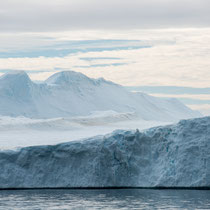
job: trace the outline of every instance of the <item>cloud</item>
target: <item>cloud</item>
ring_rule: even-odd
[[[163,94],[159,93],[161,94],[157,94],[153,93],[155,94],[150,94],[157,97],[163,97],[172,98],[176,98],[191,99],[199,100],[208,101],[206,100],[210,101],[210,95],[208,94]]]
[[[96,51],[92,50],[74,53],[62,57],[35,57],[5,58],[0,58],[0,70],[24,70],[49,72],[50,71],[54,72],[60,70],[74,70],[95,78],[102,77],[120,84],[129,86],[150,85],[182,86],[197,87],[209,87],[210,81],[210,58],[210,29],[169,29],[147,30],[135,30],[127,32],[123,32],[109,31],[108,36],[106,32],[99,32],[95,33],[94,37],[98,43],[93,47],[101,46],[100,42],[104,37],[108,38],[106,45],[112,46],[115,38],[124,40],[120,44],[125,45],[125,39],[130,40],[139,39],[140,43],[148,43],[152,46],[150,48],[130,49],[123,49],[116,46],[111,50],[104,50]],[[60,41],[68,38],[67,33],[59,35],[54,33],[49,40],[53,40],[53,47],[57,42],[60,47]],[[92,59],[84,60],[83,57],[94,58],[102,58],[107,57],[118,58],[121,60],[97,59]],[[84,34],[77,32],[71,32],[71,37],[78,37],[79,33],[84,39]],[[92,33],[86,32],[88,40]],[[120,63],[123,65],[111,65],[114,63]],[[26,48],[29,49],[29,41]],[[31,50],[33,50],[34,45],[32,44]],[[89,45],[91,46],[93,42],[91,41]],[[83,68],[88,66],[92,68]],[[132,42],[134,45],[136,42]]]
[[[197,110],[201,112],[203,115],[210,116],[210,104],[205,104],[199,105],[195,104],[197,105],[187,105],[192,109]]]
[[[205,26],[210,26],[210,2],[207,0],[140,0],[108,0],[104,1],[94,0],[52,0],[54,1],[46,0],[9,0],[0,2],[0,19],[1,31],[56,31],[63,30],[86,29],[126,29],[146,27],[146,28],[157,27],[183,27],[188,26],[192,27]]]

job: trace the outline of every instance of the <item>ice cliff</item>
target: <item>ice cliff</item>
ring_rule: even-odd
[[[31,118],[48,118],[65,117],[86,116],[91,114],[91,112],[112,110],[120,113],[135,112],[139,119],[146,120],[167,121],[169,122],[181,119],[193,118],[202,116],[199,113],[192,110],[177,100],[173,99],[164,99],[153,97],[143,93],[134,93],[127,91],[124,87],[102,79],[92,79],[80,73],[69,71],[60,72],[53,75],[42,83],[36,83],[31,80],[26,73],[19,71],[21,72],[8,73],[0,77],[0,115],[5,116],[13,116],[11,117],[23,116]]]
[[[136,131],[121,131],[119,130],[104,136],[98,136],[83,140],[55,145],[43,146],[26,147],[16,151],[0,151],[0,188],[50,188],[99,187],[199,187],[210,187],[210,117],[201,118],[181,121],[177,124],[166,126],[152,128],[142,132]]]

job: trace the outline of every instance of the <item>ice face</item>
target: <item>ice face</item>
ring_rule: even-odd
[[[210,117],[202,118],[181,121],[177,124],[160,127],[151,128],[143,132],[135,131],[126,131],[118,130],[110,134],[103,136],[98,136],[84,140],[55,145],[27,147],[16,151],[4,151],[0,152],[0,188],[51,188],[62,187],[66,188],[71,187],[161,187],[210,187]]]

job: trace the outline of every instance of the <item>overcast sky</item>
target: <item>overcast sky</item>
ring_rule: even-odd
[[[0,76],[8,71],[25,70],[33,80],[43,80],[58,71],[69,70],[77,71],[96,78],[101,77],[123,85],[134,86],[186,86],[199,88],[210,87],[210,0],[0,0]],[[210,111],[210,95],[184,95],[185,99],[192,108]]]
[[[210,26],[210,0],[0,0],[0,32],[13,31],[54,31],[80,29],[111,29],[115,28],[122,29],[139,28],[180,27],[206,27]]]

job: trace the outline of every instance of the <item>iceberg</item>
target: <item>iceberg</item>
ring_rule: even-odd
[[[121,187],[147,187],[151,188],[162,187],[210,188],[210,117],[205,117],[196,119],[182,120],[176,124],[151,128],[140,132],[139,130],[117,130],[110,134],[98,136],[86,139],[54,145],[24,147],[18,150],[10,150],[0,151],[0,189],[39,188],[98,188]]]

